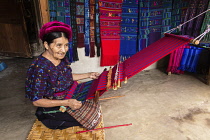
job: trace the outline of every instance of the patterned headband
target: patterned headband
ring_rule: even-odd
[[[44,39],[44,35],[49,33],[52,32],[65,32],[68,36],[69,40],[71,39],[72,35],[72,30],[70,26],[62,22],[56,21],[51,21],[53,22],[49,22],[45,24],[44,24],[40,30],[39,38],[42,40]]]

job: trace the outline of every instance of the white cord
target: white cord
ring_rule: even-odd
[[[181,30],[181,27],[185,24],[196,18],[205,13],[209,11],[210,11],[210,9],[207,9],[207,10],[194,17],[187,21],[181,24],[176,27],[169,30],[163,33],[170,33],[177,29]]]

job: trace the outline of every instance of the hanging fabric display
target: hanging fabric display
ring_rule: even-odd
[[[200,33],[202,33],[207,29],[207,25],[210,25],[210,19],[209,21],[210,17],[210,12],[207,12],[205,15],[205,17],[203,21],[202,27]],[[210,33],[207,33],[202,40],[203,41],[205,42],[210,41]],[[209,1],[208,8],[206,9],[210,9],[210,3]]]
[[[168,1],[163,1],[163,10],[162,17],[163,15],[162,20],[161,35],[162,38],[164,36],[164,32],[168,31],[171,27],[171,20],[172,16],[171,18],[172,12],[171,14],[172,8],[172,0],[166,0]]]
[[[95,44],[97,49],[97,53],[96,51],[98,58],[100,55],[101,47],[101,43],[100,30],[100,26],[99,17],[100,19],[99,10],[99,5],[98,0],[95,0]]]
[[[122,0],[114,0],[116,1],[110,0],[99,0],[99,6],[100,18],[100,22],[101,42],[101,66],[111,66],[117,64],[117,63],[119,60],[120,40],[120,27],[122,8]]]
[[[162,18],[163,10],[162,5],[162,1],[160,0],[151,0],[143,1],[145,0],[140,0],[139,3],[139,30],[138,51],[142,50],[148,46],[149,45],[161,38],[161,34]]]
[[[137,44],[138,26],[138,0],[133,0],[131,1],[123,1],[122,6],[122,19],[121,23],[120,46],[120,53],[121,61],[128,58],[137,52]]]
[[[181,13],[182,9],[181,11],[182,6],[181,8],[182,4],[181,5],[182,1],[183,0],[173,0],[171,16],[171,26],[172,28],[176,27],[181,24]],[[177,33],[178,31],[177,30],[173,33]]]
[[[94,57],[95,55],[95,0],[90,0],[90,57]]]
[[[78,32],[77,35],[78,40],[77,45],[78,48],[80,48],[84,47],[84,0],[76,0],[76,16],[77,32]]]
[[[202,25],[205,15],[206,14],[203,14],[201,15],[194,20],[194,24],[192,36],[194,37],[198,37],[196,36],[200,35],[200,32]],[[207,10],[209,0],[199,0],[199,2],[196,14],[197,15]]]
[[[192,46],[189,48],[185,48],[183,54],[180,65],[181,66],[177,69],[184,71],[192,72],[196,73],[197,64],[199,59],[200,53],[201,53],[203,48],[200,48]]]
[[[70,3],[70,14],[71,20],[72,34],[73,34],[72,39],[72,43],[73,57],[73,61],[77,61],[79,60],[78,56],[77,47],[78,40],[77,36],[78,38],[77,32],[78,34],[77,30],[76,15],[76,0],[72,0]]]
[[[197,7],[199,3],[200,0],[190,0],[190,3],[185,16],[184,22],[185,22],[191,19],[197,15]],[[194,28],[193,30],[194,22],[197,20],[193,20],[189,22],[184,25],[182,30],[182,34],[184,35],[188,35],[193,36],[193,34]]]
[[[85,28],[84,26],[85,30],[85,35],[84,39],[85,47],[85,56],[89,56],[90,52],[90,20],[89,5],[89,0],[85,0],[84,7],[85,5]]]

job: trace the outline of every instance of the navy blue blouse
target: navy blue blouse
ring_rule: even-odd
[[[55,66],[51,61],[41,55],[38,58],[33,61],[28,70],[27,73],[26,81],[25,86],[25,94],[27,99],[28,97],[31,101],[35,101],[44,98],[52,98],[54,97],[54,93],[59,92],[66,91],[70,88],[73,83],[72,70],[70,67],[70,63],[67,58],[62,59],[59,65]]]

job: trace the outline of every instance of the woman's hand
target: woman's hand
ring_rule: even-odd
[[[75,100],[77,99],[68,99],[67,101],[67,105],[65,106],[69,106],[72,110],[76,110],[80,108],[82,106],[82,102],[80,101]]]
[[[94,79],[98,79],[98,78],[100,74],[97,72],[92,72],[88,73],[90,74],[89,78]]]

